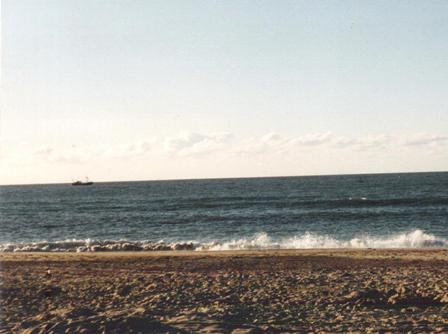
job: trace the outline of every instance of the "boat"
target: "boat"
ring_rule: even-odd
[[[91,185],[94,183],[88,179],[88,176],[87,178],[86,176],[85,181],[83,181],[79,180],[75,181],[72,182],[72,186],[86,186]]]

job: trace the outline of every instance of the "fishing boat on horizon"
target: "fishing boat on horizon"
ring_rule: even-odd
[[[84,186],[93,185],[93,182],[88,179],[88,177],[85,177],[85,181],[81,181],[81,180],[74,181],[72,182],[72,186]]]

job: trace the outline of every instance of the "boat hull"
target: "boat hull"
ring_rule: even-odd
[[[74,182],[73,181],[72,186],[86,186],[91,185],[94,183],[92,182]]]

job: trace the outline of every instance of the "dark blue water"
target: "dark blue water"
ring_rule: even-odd
[[[138,249],[151,249],[152,245],[167,245],[184,244],[192,240],[194,248],[204,247],[209,249],[254,248],[371,247],[448,247],[448,173],[417,173],[413,174],[399,174],[233,179],[97,183],[92,186],[74,187],[68,184],[54,185],[4,186],[0,188],[0,242],[6,250],[28,247],[30,242],[42,242],[33,247],[54,250],[87,250],[93,245],[113,246],[115,241],[127,240]],[[123,241],[114,244],[122,245]]]

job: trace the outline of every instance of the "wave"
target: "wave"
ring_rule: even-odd
[[[200,208],[205,209],[222,208],[226,207],[237,208],[243,208],[255,206],[266,205],[277,208],[317,208],[366,207],[386,207],[393,206],[408,207],[406,206],[419,207],[443,205],[448,205],[448,197],[408,197],[386,198],[350,197],[346,198],[308,199],[300,197],[290,197],[286,198],[279,196],[225,196],[227,197],[213,198],[208,197],[188,198],[182,199],[174,203],[165,201],[161,203],[164,209],[179,210],[196,209]]]
[[[326,235],[319,235],[307,232],[300,236],[295,236],[291,238],[285,238],[278,240],[274,240],[265,233],[258,234],[251,238],[244,238],[221,243],[217,242],[199,246],[199,250],[240,250],[263,249],[309,249],[342,248],[431,248],[448,247],[448,240],[443,238],[439,238],[434,235],[425,233],[418,229],[408,233],[399,234],[389,237],[384,237],[364,236],[353,238],[349,240],[339,240],[333,237]]]
[[[0,244],[0,252],[90,252],[123,251],[156,251],[179,250],[195,250],[199,245],[193,242],[178,242],[168,243],[161,241],[156,242],[148,241],[107,240],[95,240],[91,239],[81,240],[72,239],[72,240],[55,241],[51,242],[46,241],[25,243],[10,243]]]
[[[425,232],[419,229],[409,232],[386,237],[370,236],[362,236],[346,240],[339,240],[331,236],[314,234],[308,232],[301,235],[288,238],[272,238],[266,233],[258,233],[251,237],[224,241],[201,242],[191,241],[170,242],[156,241],[103,240],[105,241],[88,239],[84,240],[69,240],[49,242],[11,243],[0,244],[0,252],[96,252],[119,251],[159,251],[178,250],[205,251],[276,249],[315,249],[338,248],[448,248],[448,240]]]

